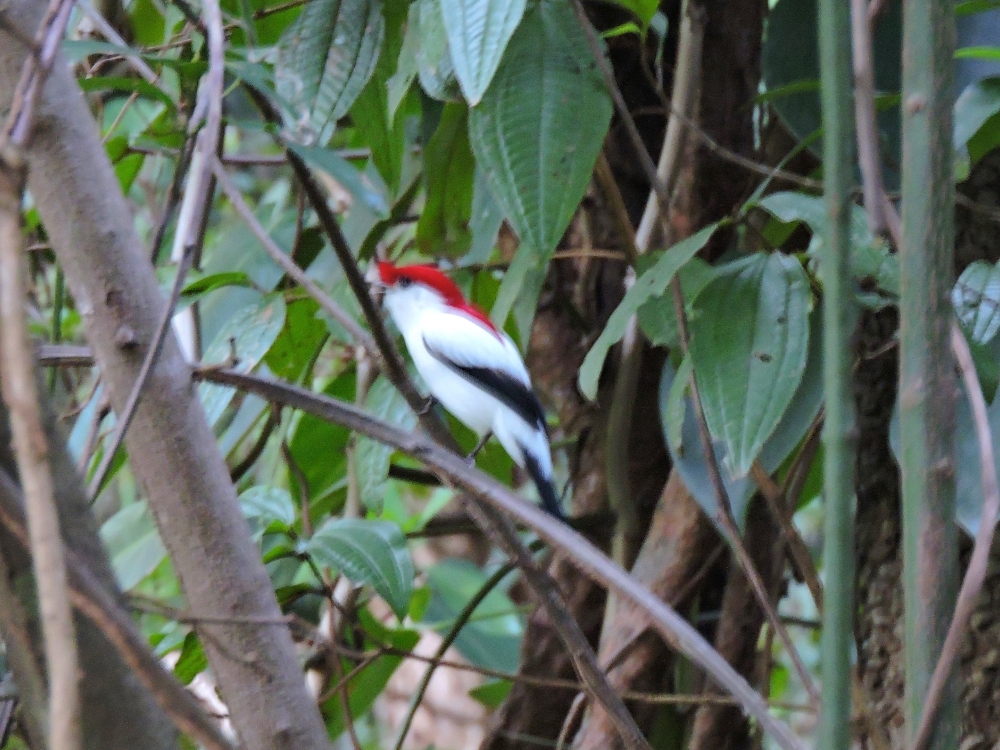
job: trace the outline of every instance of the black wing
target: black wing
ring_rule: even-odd
[[[468,365],[456,362],[445,355],[428,342],[425,337],[424,344],[431,356],[463,377],[499,400],[510,408],[530,425],[537,425],[543,430],[547,431],[544,409],[531,387],[505,372],[491,368]]]

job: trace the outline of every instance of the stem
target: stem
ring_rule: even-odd
[[[824,138],[824,192],[828,219],[821,267],[824,311],[824,386],[826,406],[823,435],[825,449],[824,494],[827,505],[824,534],[826,582],[824,592],[821,677],[824,688],[820,728],[820,747],[824,750],[847,750],[851,742],[851,648],[852,644],[854,567],[853,538],[854,471],[857,437],[853,396],[851,389],[852,338],[856,323],[850,264],[850,192],[853,186],[853,124],[851,116],[851,62],[849,49],[843,42],[849,35],[849,6],[839,0],[821,0],[819,20]]]
[[[952,106],[951,82],[955,39],[953,4],[945,0],[908,0],[904,5],[903,34],[903,65],[902,244],[900,248],[900,367],[899,400],[901,444],[905,635],[905,719],[908,737],[915,738],[928,685],[950,621],[958,583],[954,440],[955,374],[949,336],[953,315],[950,298],[953,276],[953,217],[954,185],[951,160]],[[958,747],[960,738],[957,683],[954,672],[947,682],[928,748],[935,750]]]

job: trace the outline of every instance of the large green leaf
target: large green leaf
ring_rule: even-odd
[[[690,378],[689,359],[685,358],[680,369],[676,371],[668,360],[665,364],[660,385],[660,414],[668,449],[674,466],[691,495],[724,534],[726,529],[719,521],[718,497],[709,471],[689,393]],[[802,439],[818,413],[823,401],[823,380],[822,310],[818,307],[810,313],[809,351],[806,368],[795,394],[779,423],[760,451],[759,460],[766,472],[773,473],[780,467]],[[740,526],[744,524],[747,505],[757,488],[751,477],[735,477],[727,466],[725,445],[720,440],[713,440],[713,449],[733,515]]]
[[[388,197],[351,164],[337,154],[335,150],[318,147],[307,147],[290,144],[289,148],[304,160],[330,175],[352,194],[355,199],[363,201],[367,207],[379,216],[385,218],[389,213]]]
[[[355,448],[355,461],[361,500],[366,507],[377,510],[381,507],[393,448],[367,437],[358,436]],[[372,414],[403,429],[412,429],[416,422],[416,417],[396,388],[383,377],[379,377],[369,390],[365,403],[366,409]]]
[[[288,490],[284,488],[261,485],[252,487],[240,494],[239,499],[244,516],[248,519],[257,523],[262,531],[275,522],[285,528],[290,527],[295,521],[296,513],[295,504]]]
[[[610,0],[615,4],[625,8],[634,14],[642,23],[643,28],[648,27],[650,22],[657,11],[659,7],[659,0]]]
[[[472,148],[496,198],[522,241],[547,262],[568,225],[586,189],[610,121],[612,105],[573,10],[564,0],[542,0],[525,15],[512,38],[497,73],[479,105],[470,110],[469,129]]]
[[[958,316],[973,342],[982,345],[989,343],[1000,329],[1000,268],[982,261],[976,261],[967,267],[960,276],[952,292],[952,301]]]
[[[954,144],[956,148],[964,147],[988,119],[1000,112],[1000,78],[986,78],[968,86],[961,94],[955,104],[954,111]]]
[[[719,224],[713,223],[664,252],[656,263],[638,278],[609,319],[603,331],[585,358],[579,372],[579,390],[589,399],[593,399],[596,394],[599,377],[608,351],[624,334],[629,320],[647,301],[664,293],[674,276],[708,241]]]
[[[421,252],[428,255],[457,257],[466,253],[471,246],[472,236],[470,229],[475,170],[475,161],[469,145],[467,122],[467,109],[464,105],[450,103],[445,105],[436,131],[426,146],[424,153],[426,196],[425,206],[416,227],[416,242]]]
[[[281,294],[271,294],[263,297],[258,301],[239,309],[222,328],[204,354],[203,361],[206,365],[225,362],[234,352],[238,360],[233,367],[243,372],[248,372],[256,367],[266,354],[282,330],[285,319],[285,303]],[[235,388],[214,384],[201,384],[199,391],[210,425],[217,422],[235,395]]]
[[[672,294],[668,288],[663,294],[651,298],[639,308],[637,315],[640,328],[654,346],[675,347],[679,342],[678,329]],[[688,316],[696,296],[713,277],[715,272],[712,266],[696,256],[687,262],[678,273]]]
[[[302,141],[313,142],[346,114],[374,72],[385,32],[385,24],[381,10],[381,0],[316,0],[307,4],[300,15],[281,39],[276,70],[279,94],[291,108],[291,117]]]
[[[466,99],[473,106],[479,103],[490,84],[499,65],[505,49],[524,13],[527,0],[441,0],[441,8],[455,72]]]
[[[125,591],[130,590],[155,570],[166,556],[166,551],[145,501],[127,505],[105,522],[101,528],[100,535],[111,559],[112,566],[121,589]]]
[[[714,438],[722,440],[727,450],[726,462],[735,477],[745,476],[785,412],[801,380],[806,365],[809,335],[808,314],[811,307],[811,294],[806,274],[797,260],[779,253],[758,253],[720,268],[717,276],[702,291],[695,303],[691,324],[690,350],[707,422]]]
[[[414,569],[405,538],[397,524],[385,521],[340,518],[327,521],[310,539],[307,548],[309,553],[319,565],[338,571],[352,581],[371,585],[390,606],[400,619],[405,617],[413,590]]]

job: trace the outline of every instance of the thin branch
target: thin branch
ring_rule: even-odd
[[[943,646],[925,695],[919,726],[911,750],[923,750],[928,746],[934,727],[934,719],[940,705],[945,685],[951,674],[960,650],[964,634],[986,575],[992,543],[1000,509],[1000,491],[994,459],[994,447],[985,401],[968,344],[957,323],[953,322],[951,330],[951,342],[971,405],[978,443],[983,495],[983,505],[972,553]]]
[[[875,106],[875,91],[872,43],[872,23],[868,16],[869,0],[851,0],[851,29],[854,76],[854,95],[858,157],[862,175],[863,198],[868,220],[869,228],[874,235],[884,235],[888,230],[888,222],[885,209],[885,190],[883,180]]]
[[[195,371],[195,377],[236,387],[277,403],[303,410],[322,419],[339,424],[412,455],[487,506],[495,509],[532,529],[552,546],[567,556],[581,571],[617,594],[631,601],[650,618],[650,623],[670,644],[704,669],[726,690],[737,699],[746,712],[759,720],[781,747],[787,750],[800,750],[802,745],[785,724],[770,714],[765,703],[743,678],[672,608],[660,600],[597,549],[594,545],[568,527],[517,496],[510,489],[466,463],[462,457],[443,448],[417,433],[408,433],[340,401],[282,382],[222,369]]]

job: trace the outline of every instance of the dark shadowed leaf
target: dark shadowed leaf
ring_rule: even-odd
[[[522,18],[526,4],[525,0],[448,0],[440,4],[455,71],[466,99],[473,106],[479,103],[488,87],[498,67],[507,44]]]
[[[708,424],[714,438],[723,441],[727,452],[726,463],[733,476],[744,477],[785,412],[801,380],[806,365],[809,335],[808,316],[812,301],[807,277],[798,260],[778,253],[758,253],[718,269],[718,274],[702,291],[695,303],[691,324],[690,352]]]
[[[413,590],[414,567],[404,537],[397,524],[384,521],[340,518],[327,521],[309,540],[307,550],[319,565],[339,572],[355,583],[371,585],[401,619],[405,617]]]
[[[437,129],[425,148],[424,154],[426,193],[425,207],[416,226],[416,241],[421,252],[428,255],[457,257],[467,253],[472,243],[470,228],[475,170],[475,161],[469,145],[467,122],[468,109],[462,104],[450,103],[445,105]]]

